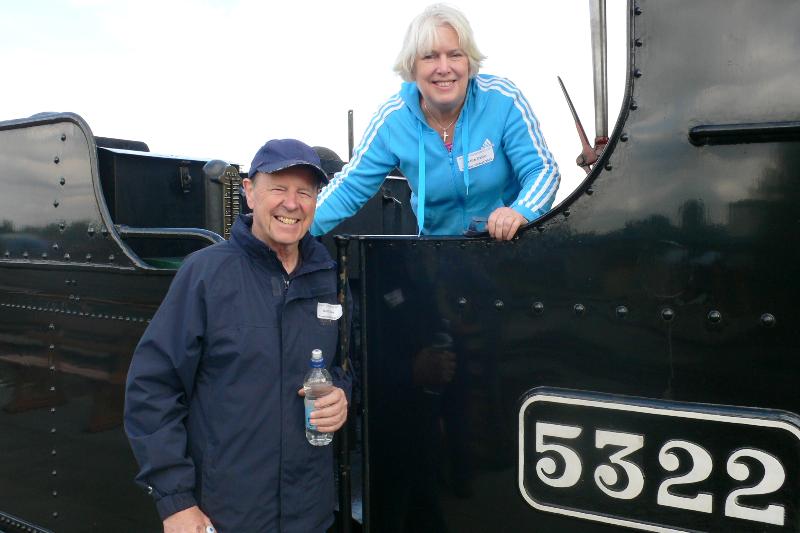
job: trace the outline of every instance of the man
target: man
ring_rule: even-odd
[[[141,470],[136,480],[154,496],[166,533],[204,532],[211,526],[219,532],[324,532],[333,522],[334,493],[332,448],[311,446],[305,438],[302,383],[313,348],[321,348],[329,368],[336,352],[341,307],[337,303],[335,264],[323,246],[307,233],[313,220],[318,190],[328,180],[313,149],[297,140],[271,140],[258,150],[243,186],[252,214],[238,217],[230,240],[204,249],[189,256],[176,275],[166,297],[145,332],[133,356],[126,389],[125,428]],[[340,368],[331,368],[336,387],[330,394],[316,400],[311,422],[322,432],[338,431],[346,419],[350,376]]]

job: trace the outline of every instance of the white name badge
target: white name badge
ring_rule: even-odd
[[[493,145],[489,139],[486,139],[482,147],[478,150],[473,152],[468,155],[468,165],[470,169],[490,163],[494,160],[494,154]],[[460,171],[464,170],[463,156],[457,156],[457,163]]]
[[[331,304],[319,302],[317,308],[317,316],[319,319],[330,320],[337,320],[343,315],[342,306],[339,304]]]

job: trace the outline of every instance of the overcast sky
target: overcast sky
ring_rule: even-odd
[[[347,160],[347,110],[354,109],[356,143],[376,108],[399,89],[400,80],[391,69],[409,21],[431,1],[326,0],[280,1],[263,0],[0,0],[0,64],[3,74],[0,104],[0,120],[20,118],[44,111],[72,111],[84,117],[96,135],[145,141],[153,152],[201,158],[218,158],[248,166],[254,152],[269,138],[297,137],[312,145],[326,145]],[[585,175],[573,162],[581,149],[573,122],[555,77],[561,74],[591,140],[594,136],[593,100],[588,0],[481,0],[451,0],[470,20],[480,49],[488,57],[481,71],[510,78],[523,90],[540,121],[544,135],[562,170],[561,200]],[[608,0],[609,68],[609,130],[613,128],[620,107],[625,76],[627,6],[624,0]]]

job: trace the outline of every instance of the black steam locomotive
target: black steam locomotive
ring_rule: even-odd
[[[359,373],[360,394],[350,427],[353,472],[342,470],[343,515],[353,492],[358,528],[368,532],[605,531],[800,531],[800,333],[795,328],[800,240],[800,2],[638,0],[629,3],[629,72],[622,113],[582,186],[548,214],[528,225],[514,241],[499,244],[486,236],[431,238],[401,235],[414,227],[402,179],[393,179],[343,231],[354,235],[341,243],[356,301],[357,326],[349,351]],[[225,164],[203,173],[204,162],[153,155],[143,143],[95,137],[84,120],[74,114],[51,114],[0,123],[0,529],[3,533],[65,531],[159,531],[152,500],[132,484],[136,467],[121,428],[123,385],[133,348],[165,292],[183,256],[226,236],[241,207],[238,167]],[[444,351],[455,356],[448,372],[442,365]]]

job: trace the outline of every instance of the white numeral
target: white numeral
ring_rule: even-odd
[[[785,480],[785,474],[782,464],[773,456],[757,449],[741,449],[732,454],[727,460],[727,473],[737,481],[746,481],[750,475],[750,469],[740,458],[746,457],[754,459],[761,463],[764,468],[764,476],[759,483],[754,486],[734,490],[725,500],[725,515],[731,517],[783,526],[785,519],[785,506],[772,504],[764,508],[757,508],[743,505],[738,502],[740,496],[768,494],[777,491],[783,484]]]
[[[671,472],[677,471],[680,463],[678,455],[670,450],[681,449],[689,453],[692,463],[690,471],[684,475],[665,479],[659,487],[657,495],[657,503],[660,505],[674,507],[682,509],[711,513],[713,505],[713,496],[709,493],[700,493],[692,497],[678,496],[668,492],[671,486],[697,483],[706,480],[711,473],[713,466],[713,461],[711,456],[705,449],[691,442],[678,440],[672,440],[664,444],[659,453],[659,461],[662,467]]]
[[[564,473],[559,477],[552,477],[557,468],[556,461],[551,457],[545,456],[536,463],[536,471],[540,480],[551,487],[566,488],[575,485],[581,477],[582,467],[580,458],[574,450],[564,445],[549,443],[544,443],[544,437],[554,437],[564,439],[575,439],[581,434],[582,428],[573,426],[536,422],[536,452],[552,452],[558,454],[564,462]]]
[[[595,469],[594,478],[597,485],[604,493],[612,497],[622,499],[632,499],[640,494],[644,485],[644,477],[640,468],[632,462],[623,459],[644,446],[644,437],[640,435],[609,431],[596,430],[596,448],[601,449],[609,445],[624,447],[608,457],[612,464],[617,465],[623,469],[628,479],[625,487],[620,490],[614,490],[610,488],[618,483],[619,477],[617,469],[607,464],[602,464]]]

